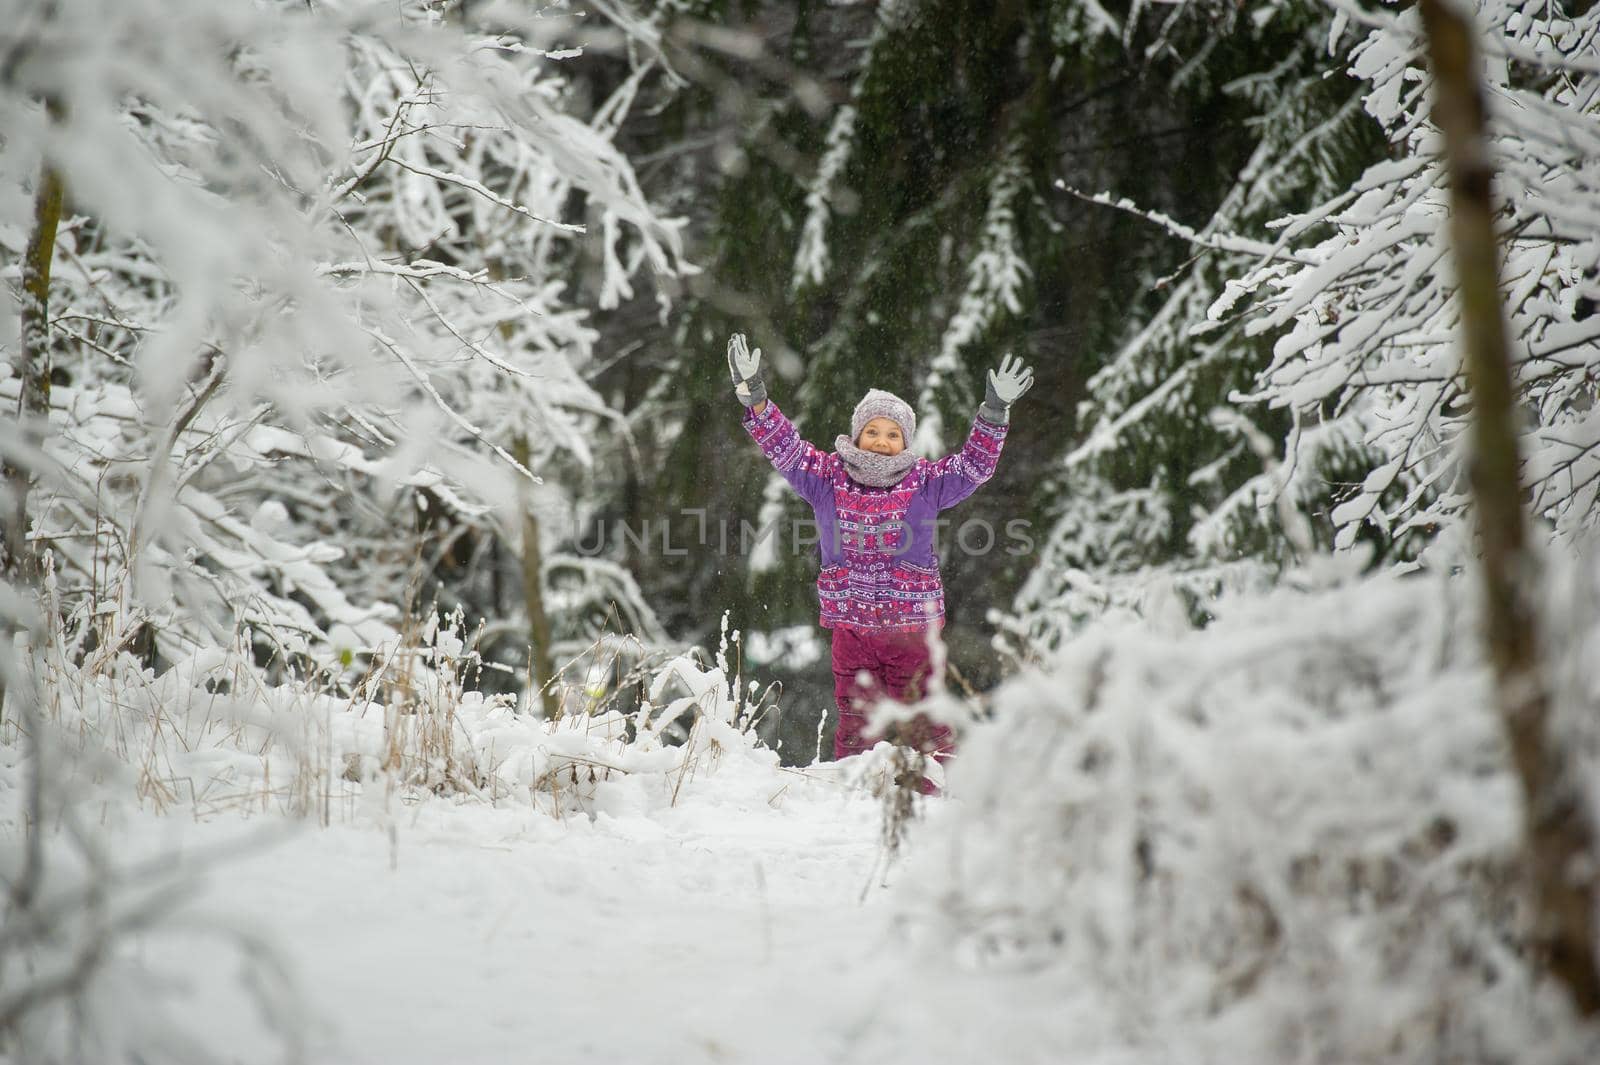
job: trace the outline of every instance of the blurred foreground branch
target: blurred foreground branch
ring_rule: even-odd
[[[1544,678],[1533,589],[1538,587],[1536,558],[1529,549],[1523,509],[1507,327],[1502,307],[1491,188],[1493,168],[1486,131],[1486,113],[1473,28],[1467,17],[1447,0],[1421,0],[1436,94],[1433,118],[1443,134],[1450,183],[1451,235],[1458,274],[1459,304],[1468,378],[1473,402],[1471,480],[1483,556],[1488,640],[1498,702],[1524,799],[1524,848],[1533,891],[1537,962],[1564,985],[1581,1015],[1600,1015],[1600,972],[1595,959],[1595,835],[1566,756],[1549,737],[1550,697]]]

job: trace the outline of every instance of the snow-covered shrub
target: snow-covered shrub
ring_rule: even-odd
[[[232,1047],[204,1034],[195,1019],[191,975],[183,963],[159,960],[183,956],[197,938],[221,940],[239,961],[239,989],[254,1005],[263,1030],[284,1060],[302,1061],[308,1010],[274,945],[257,930],[195,900],[206,870],[241,853],[241,845],[205,850],[134,852],[117,837],[134,793],[163,801],[154,786],[157,759],[184,749],[186,737],[166,735],[162,744],[147,742],[180,722],[162,714],[155,682],[128,687],[127,697],[156,705],[135,715],[136,733],[63,710],[62,675],[45,661],[23,669],[10,645],[0,647],[0,678],[7,712],[0,723],[0,1059],[33,1065],[163,1062],[196,1065],[231,1059]],[[115,670],[115,662],[104,661],[97,678]],[[0,602],[0,617],[13,605]]]
[[[458,620],[456,627],[436,626],[424,629],[425,644],[413,659],[419,679],[406,685],[408,695],[368,705],[353,721],[382,723],[381,770],[397,770],[380,781],[403,792],[467,794],[489,801],[529,801],[556,814],[674,803],[695,778],[715,772],[726,757],[749,763],[760,772],[776,775],[778,755],[761,743],[754,729],[765,703],[728,668],[726,636],[713,664],[691,651],[648,666],[644,698],[629,713],[615,708],[601,691],[591,700],[560,700],[567,711],[548,718],[504,698],[462,689],[460,680],[469,669]],[[359,723],[334,744],[345,763],[371,764],[373,735],[362,736]]]
[[[486,693],[477,687],[484,665],[462,616],[428,613],[407,623],[343,677],[318,672],[269,683],[252,664],[247,645],[196,652],[158,672],[124,650],[77,660],[72,639],[59,623],[49,629],[39,667],[44,715],[52,727],[74,738],[65,749],[75,763],[112,765],[127,797],[159,810],[188,808],[195,815],[261,810],[329,821],[369,815],[387,819],[391,801],[416,802],[433,795],[490,802],[527,801],[558,814],[605,806],[607,781],[639,802],[671,804],[686,785],[732,756],[775,776],[778,759],[755,732],[772,694],[727,664],[728,633],[711,664],[697,651],[642,662],[636,667],[645,695],[635,708],[619,710],[607,689],[564,691],[559,716],[543,717],[539,701]]]
[[[131,858],[114,843],[118,813],[108,825],[106,811],[121,809],[115,787],[128,785],[128,766],[92,782],[84,771],[89,763],[48,724],[28,749],[56,772],[39,806],[21,810],[17,737],[0,735],[0,821],[9,840],[0,849],[0,882],[7,890],[0,911],[0,1059],[37,1065],[157,1062],[191,1065],[230,1060],[230,1047],[197,1031],[185,967],[150,961],[163,943],[192,948],[195,937],[221,939],[239,959],[242,991],[250,996],[284,1060],[299,1061],[308,1010],[273,944],[256,930],[192,901],[207,868],[236,856],[239,852],[150,854]],[[43,818],[63,829],[40,837],[33,855],[12,843],[23,819]],[[17,889],[33,876],[37,878],[25,896]]]
[[[972,730],[950,772],[953,806],[925,839],[906,881],[906,907],[975,966],[1060,971],[1138,1048],[1169,1048],[1182,1061],[1515,1062],[1594,1060],[1599,1034],[1575,1026],[1559,987],[1534,984],[1525,957],[1528,929],[1519,889],[1521,798],[1496,715],[1471,584],[1457,576],[1327,578],[1299,572],[1295,578],[1313,586],[1215,601],[1213,624],[1192,631],[1178,612],[1153,622],[1116,614],[1091,626],[997,691],[993,719]],[[1594,574],[1566,582],[1585,596],[1556,633],[1565,695],[1557,740],[1578,751],[1584,779],[1600,780],[1592,643],[1598,634]]]
[[[1165,494],[1156,488],[1114,493],[1095,481],[1062,503],[1032,568],[1008,610],[990,610],[988,617],[997,630],[996,648],[1021,661],[1054,649],[1076,629],[1107,613],[1136,612],[1145,616],[1166,609],[1186,611],[1221,594],[1269,588],[1275,574],[1273,565],[1253,557],[1192,563],[1160,568],[1152,567],[1149,560],[1160,555],[1159,542],[1168,536],[1171,523]]]

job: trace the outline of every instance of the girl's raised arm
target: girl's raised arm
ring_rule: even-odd
[[[759,348],[749,350],[744,335],[736,333],[730,339],[728,346],[728,361],[736,396],[746,409],[742,421],[768,460],[802,498],[814,506],[831,488],[831,471],[826,467],[830,457],[800,437],[794,426],[768,398],[761,370],[761,353]]]
[[[999,371],[991,370],[988,375],[985,398],[962,449],[935,462],[930,470],[927,489],[938,509],[947,509],[962,501],[993,476],[1009,425],[1009,408],[1033,383],[1032,370],[1008,353],[1003,359]]]
[[[759,415],[764,411],[767,403],[767,395],[761,368],[761,352],[759,348],[750,351],[743,333],[731,334],[727,349],[727,356],[736,396],[743,405]]]

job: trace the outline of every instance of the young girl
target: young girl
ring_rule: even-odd
[[[759,349],[750,350],[742,333],[732,335],[727,355],[737,397],[746,409],[742,421],[769,461],[816,513],[822,564],[817,582],[823,627],[832,629],[832,666],[839,717],[833,748],[836,760],[862,751],[876,740],[864,734],[865,710],[876,697],[911,703],[923,697],[930,668],[929,630],[941,627],[945,609],[936,549],[937,513],[957,504],[993,475],[1008,427],[1010,405],[1032,386],[1032,371],[1008,355],[987,378],[986,395],[962,451],[932,462],[907,450],[915,432],[916,415],[904,401],[889,392],[871,389],[854,410],[850,435],[838,435],[833,453],[823,453],[804,439],[766,394]],[[949,729],[919,716],[897,738],[937,758],[948,756],[954,743]]]

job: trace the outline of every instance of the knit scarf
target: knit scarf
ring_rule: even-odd
[[[854,481],[873,487],[889,487],[903,479],[920,457],[908,449],[890,457],[857,447],[848,436],[841,434],[836,439],[835,446],[847,473]]]

